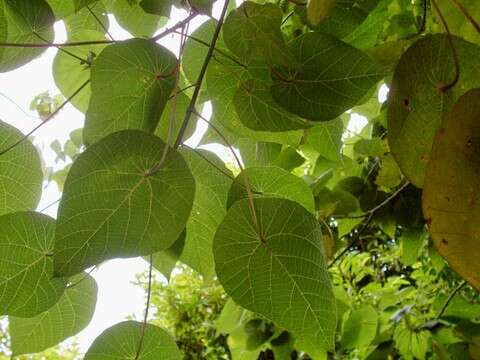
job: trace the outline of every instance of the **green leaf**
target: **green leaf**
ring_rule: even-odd
[[[0,15],[0,30],[3,36],[7,33],[6,42],[13,43],[22,43],[43,44],[53,42],[54,35],[53,26],[55,19],[54,14],[46,1],[42,0],[2,0],[6,22],[6,27],[4,18]],[[0,59],[0,72],[4,72],[12,70],[24,65],[42,54],[47,48],[37,48],[29,47],[25,48],[19,47],[8,47],[2,50],[2,55]]]
[[[171,336],[166,331],[161,328],[151,324],[144,324],[140,322],[132,321],[126,321],[117,324],[109,328],[97,337],[88,350],[85,356],[84,360],[102,360],[106,359],[117,360],[128,360],[132,359],[141,360],[179,360],[183,357]],[[140,345],[141,347],[140,353],[137,354]]]
[[[91,74],[90,67],[86,64],[82,64],[82,61],[62,51],[58,51],[54,59],[52,70],[55,83],[65,98],[69,98],[77,89],[89,79]],[[91,87],[89,83],[85,88],[80,91],[70,102],[73,105],[80,111],[84,113],[87,111],[91,95]],[[67,51],[70,53],[87,60],[93,57],[92,54],[99,54],[105,46],[101,45],[91,46],[90,45],[73,47]],[[104,34],[94,30],[79,30],[70,35],[70,41],[88,41],[105,40]]]
[[[164,25],[167,19],[163,17],[145,12],[139,4],[130,5],[127,0],[111,0],[104,2],[107,8],[115,17],[120,26],[126,30],[135,37],[149,37],[153,35],[157,29]]]
[[[342,138],[344,130],[343,121],[339,118],[327,122],[319,124],[308,130],[308,133],[306,142],[323,157],[329,160],[336,162],[341,161],[341,149],[343,145]]]
[[[230,297],[225,304],[216,322],[216,326],[217,334],[229,334],[242,324],[242,320],[246,312],[243,308],[237,305]]]
[[[76,159],[68,175],[59,208],[56,233],[54,262],[56,275],[72,275],[100,262],[117,257],[129,257],[146,255],[169,248],[184,229],[191,210],[195,191],[195,183],[186,163],[176,151],[170,149],[158,172],[151,174],[151,169],[158,165],[164,150],[164,143],[156,136],[136,130],[125,130],[110,135],[89,148]]]
[[[300,65],[296,67],[282,67],[274,68],[272,74],[274,81],[271,91],[274,99],[287,110],[304,118],[315,121],[323,121],[333,119],[357,104],[367,93],[383,76],[379,68],[369,56],[361,51],[329,35],[311,32],[297,38],[290,43],[290,49]]]
[[[268,142],[258,142],[249,138],[239,138],[234,145],[236,147],[240,150],[241,155],[243,164],[247,167],[260,166],[265,166],[272,165],[278,158],[281,152],[282,145],[280,144]]]
[[[0,200],[0,215],[11,212],[35,209],[40,199],[42,186],[43,176],[40,157],[36,149],[29,140],[25,140],[6,153],[0,156]],[[4,122],[0,121],[0,149],[4,150],[22,139],[23,135],[20,131]]]
[[[78,333],[88,325],[93,316],[97,298],[97,285],[94,279],[89,275],[84,273],[71,278],[71,286],[67,288],[58,302],[52,307],[46,311],[34,317],[30,318],[9,317],[9,327],[11,338],[12,351],[14,356],[23,354],[39,352],[51,347]]]
[[[430,347],[430,333],[427,331],[414,331],[404,326],[397,326],[394,332],[393,338],[400,352],[406,360],[411,360],[415,359],[422,360],[426,359],[426,355]]]
[[[186,230],[187,236],[185,242],[185,246],[181,258],[182,262],[188,265],[209,279],[215,275],[212,248],[213,239],[216,230],[223,219],[226,213],[227,194],[232,182],[229,176],[233,176],[218,157],[209,151],[199,150],[194,151],[185,149],[180,152],[187,163],[192,173],[195,180],[195,196],[191,213],[186,226]]]
[[[247,64],[260,59],[264,59],[268,65],[282,65],[286,66],[293,61],[286,47],[280,27],[282,20],[282,12],[279,6],[269,3],[263,5],[248,1],[241,4],[237,9],[231,12],[225,21],[223,28],[223,37],[226,45],[242,62]]]
[[[338,0],[309,0],[307,6],[307,17],[310,22],[313,26],[317,26],[319,24],[329,16],[336,4]]]
[[[94,3],[99,0],[73,0],[75,7],[75,11],[77,12],[83,8],[90,5]]]
[[[354,151],[356,155],[364,156],[367,157],[371,156],[372,157],[381,157],[385,155],[388,151],[388,149],[385,143],[382,139],[377,137],[370,139],[361,139],[357,141],[354,145]]]
[[[251,73],[257,71],[260,73],[266,71],[265,66],[258,66],[250,65],[247,69],[240,65],[225,57],[221,57],[221,62],[215,61],[211,62],[207,70],[206,81],[208,94],[212,103],[214,121],[219,123],[229,131],[240,137],[250,138],[257,141],[270,142],[297,146],[302,136],[302,131],[290,131],[274,133],[265,131],[254,131],[248,128],[239,120],[234,103],[234,98],[236,93],[242,82],[256,77]]]
[[[343,331],[341,341],[343,349],[361,349],[366,347],[371,344],[377,334],[378,318],[377,312],[370,306],[365,306],[359,309],[352,310],[343,326]]]
[[[266,167],[252,167],[245,169],[245,171],[239,174],[232,185],[228,194],[228,207],[231,207],[235,202],[248,197],[245,181],[245,176],[255,197],[273,197],[286,199],[297,202],[310,212],[314,214],[315,207],[313,195],[307,183],[300,178],[280,168],[272,166]]]
[[[401,240],[401,255],[402,263],[406,266],[411,266],[418,260],[420,250],[425,246],[425,233],[422,227],[419,229],[406,230],[402,233]]]
[[[107,46],[100,54],[95,61],[91,71],[91,83],[92,95],[86,116],[84,135],[85,144],[89,145],[109,134],[124,129],[138,129],[153,132],[175,84],[177,59],[169,50],[149,40],[143,39],[134,39]]]
[[[401,183],[402,177],[402,173],[399,168],[397,164],[390,154],[381,159],[381,166],[377,176],[375,179],[376,184],[381,187],[393,188],[397,186]]]
[[[480,34],[477,29],[473,26],[471,22],[467,20],[465,16],[455,4],[452,0],[438,0],[437,4],[441,12],[448,20],[449,31],[453,34],[462,37],[466,40],[480,44]],[[465,10],[473,19],[477,19],[477,24],[480,17],[480,9],[477,2],[474,0],[461,0],[460,3]],[[436,11],[432,14],[436,17],[439,23],[441,20]]]
[[[248,199],[239,200],[231,207],[216,233],[213,247],[217,275],[226,292],[242,307],[262,315],[279,326],[293,332],[305,345],[304,349],[313,350],[320,348],[329,349],[333,348],[336,319],[335,300],[326,268],[321,237],[321,227],[315,218],[303,207],[292,201],[274,198],[256,198],[254,204],[257,218],[261,228],[261,234],[257,233]]]
[[[447,261],[453,269],[480,291],[480,263],[478,259],[480,255],[478,219],[480,212],[477,189],[480,184],[478,173],[480,169],[480,127],[478,121],[480,114],[480,88],[469,91],[459,99],[450,112],[445,115],[443,122],[435,137],[425,179],[423,197],[423,212],[429,226],[429,232],[438,251]]]
[[[152,254],[152,263],[153,267],[166,277],[168,281],[172,271],[175,267],[180,256],[181,255],[185,245],[186,232],[184,230],[180,235],[178,239],[167,249],[163,251]],[[149,261],[151,257],[147,256],[145,260]]]
[[[269,86],[266,82],[250,79],[239,85],[234,97],[233,102],[240,121],[247,127],[254,130],[278,132],[292,130],[308,128],[314,125],[313,123],[299,117],[286,111],[276,103],[269,91]]]
[[[76,33],[88,30],[92,30],[105,34],[105,29],[109,29],[109,20],[106,11],[106,9],[102,2],[97,1],[88,7],[90,8],[84,8],[63,19],[67,32],[68,39],[75,38],[79,41],[83,39]]]
[[[53,255],[55,221],[47,216],[32,212],[18,212],[1,216],[0,217],[0,314],[24,317],[32,317],[46,310],[55,304],[62,294],[66,284],[65,279],[53,279]]]
[[[454,87],[442,92],[441,88],[452,82],[455,77],[455,70],[454,59],[451,46],[447,35],[431,35],[423,38],[414,43],[404,54],[396,67],[389,96],[388,117],[388,140],[393,155],[404,175],[417,187],[423,187],[425,172],[429,158],[435,132],[440,125],[442,115],[451,108],[456,99],[467,90],[473,87],[480,86],[480,69],[475,59],[480,58],[480,47],[453,36],[452,40],[459,61],[460,71],[460,76]]]

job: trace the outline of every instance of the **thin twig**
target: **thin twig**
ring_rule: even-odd
[[[84,63],[88,65],[91,65],[90,61],[81,57],[76,55],[69,51],[60,47],[56,46],[57,49],[62,52],[80,61],[80,64]],[[39,39],[43,41],[47,44],[49,43],[48,40],[44,38],[39,34],[37,32],[33,32],[33,34],[37,36]]]
[[[447,34],[448,41],[451,48],[454,62],[455,70],[455,75],[452,81],[447,84],[441,86],[440,89],[443,92],[445,92],[454,86],[458,81],[460,77],[460,66],[457,51],[455,45],[453,41],[453,37],[451,33],[445,18],[444,18],[443,14],[437,4],[435,0],[430,0],[435,10],[438,14]]]
[[[0,152],[0,156],[8,152],[17,146],[24,141],[36,131],[52,119],[52,118],[59,113],[61,109],[80,93],[82,89],[86,87],[89,83],[91,79],[88,79],[68,98],[52,113],[42,122],[25,135],[20,139]]]
[[[105,24],[101,21],[101,19],[97,17],[97,16],[92,10],[88,4],[86,7],[89,12],[94,18],[97,22],[102,28],[111,40],[115,41],[114,37],[111,35],[108,29]]]
[[[87,273],[85,273],[83,277],[76,282],[74,283],[68,284],[66,287],[66,289],[70,289],[76,286],[85,280],[97,267],[95,264]]]
[[[219,36],[227,10],[228,6],[229,0],[226,0],[220,17],[214,32],[211,43],[196,82],[196,85],[189,105],[174,145],[174,148],[178,148],[181,143],[183,139],[183,136],[186,130],[192,114],[195,108],[195,106],[206,71],[209,63],[214,51],[216,42]]]
[[[339,216],[336,218],[345,218],[352,219],[363,218],[369,215],[372,215],[389,203],[392,200],[408,186],[411,183],[407,181],[399,188],[387,198],[379,204],[365,212],[365,213],[359,215],[349,216]]]
[[[480,32],[480,23],[475,20],[475,19],[467,10],[458,0],[451,0],[463,14],[470,22],[474,27],[477,31],[479,34]]]
[[[41,212],[42,212],[48,209],[59,202],[62,199],[60,198],[58,199],[53,202],[52,202],[40,210],[38,211]]]
[[[43,44],[35,43],[20,43],[0,42],[0,47],[28,48],[42,48],[57,47],[55,48],[64,47],[70,47],[90,45],[102,45],[115,43],[118,41],[108,40],[94,40],[90,41],[80,41],[60,43],[47,43]]]
[[[197,16],[199,14],[196,12],[192,12],[184,19],[180,21],[171,27],[167,29],[161,33],[152,37],[151,40],[156,41],[160,39],[169,34],[176,32],[176,30],[183,27],[188,24],[191,20]]]
[[[232,180],[235,180],[235,177],[233,176],[228,172],[218,166],[199,151],[197,150],[199,149],[192,148],[189,146],[185,144],[182,144],[182,147],[184,147],[194,152],[199,156],[202,158],[221,173],[227,177]]]
[[[467,282],[464,280],[452,291],[446,300],[436,317],[437,320],[440,319],[446,310],[449,304],[454,297],[463,287],[467,285]]]
[[[147,297],[144,316],[143,322],[141,330],[140,338],[136,354],[134,360],[138,360],[142,350],[148,318],[151,296],[152,279],[153,261],[153,255],[150,255],[149,264],[148,286],[147,291]]]

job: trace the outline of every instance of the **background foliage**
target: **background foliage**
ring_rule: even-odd
[[[287,0],[231,2],[203,0],[0,0],[0,72],[8,72],[31,62],[50,46],[58,49],[51,71],[61,95],[40,94],[30,103],[43,122],[26,134],[2,121],[0,125],[0,313],[0,358],[35,359],[289,359],[480,359],[480,252],[478,195],[480,163],[479,94],[480,6],[473,0]],[[83,355],[71,338],[85,328],[94,314],[98,288],[90,272],[106,260],[141,256],[151,265],[148,273],[138,275],[138,285],[146,288],[145,318],[132,318],[105,330]],[[54,118],[69,102],[85,115],[85,126],[72,132],[67,142],[53,141],[50,148],[68,165],[60,171],[42,167],[42,154],[28,138]],[[36,211],[44,181],[55,181],[62,193],[55,220]],[[111,15],[133,38],[117,42],[108,31]],[[200,122],[209,124],[196,149],[185,144]],[[185,18],[169,28],[163,28],[173,7],[185,9]],[[53,43],[55,21],[63,21],[67,32],[66,43]],[[177,50],[171,51],[156,41],[173,36]],[[206,144],[222,144],[225,150],[216,154],[200,147]],[[224,161],[224,153],[229,152],[234,161]]]

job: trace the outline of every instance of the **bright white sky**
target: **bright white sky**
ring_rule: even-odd
[[[132,284],[136,274],[147,270],[147,263],[140,258],[108,261],[92,273],[98,284],[99,289],[96,310],[92,321],[89,326],[78,335],[82,352],[87,350],[93,340],[105,329],[123,320],[131,314],[140,319],[144,311],[144,294],[143,289]],[[9,123],[26,133],[40,122],[35,113],[29,110],[29,105],[32,99],[41,92],[48,91],[52,96],[60,93],[55,84],[51,71],[53,59],[57,50],[51,47],[41,57],[14,71],[0,74],[0,119]],[[68,139],[71,131],[83,127],[84,115],[68,104],[54,119],[38,130],[35,134],[34,144],[41,150],[45,165],[59,169],[64,167],[65,163],[55,163],[56,154],[50,149],[50,143],[56,139],[63,143]],[[38,210],[60,198],[57,185],[53,182],[45,186]],[[124,30],[110,17],[110,32],[116,40],[133,37]],[[178,54],[178,35],[171,35],[159,41],[174,52]],[[187,143],[191,146],[196,146],[207,125],[199,121],[197,131]],[[56,43],[66,41],[65,29],[61,21],[55,24]],[[223,146],[215,145],[207,147],[228,162],[232,159]],[[186,12],[174,8],[167,28],[187,16]],[[351,122],[351,131],[359,132],[366,122],[364,118],[359,117],[356,121]],[[203,17],[192,22],[189,29],[191,33],[207,18]],[[44,212],[55,218],[57,209],[57,204]],[[214,7],[214,15],[218,16],[222,5],[220,1]],[[381,97],[385,96],[387,89],[383,89]],[[204,109],[206,117],[210,112]]]

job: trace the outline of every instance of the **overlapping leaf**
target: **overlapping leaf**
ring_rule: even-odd
[[[156,136],[137,130],[125,130],[110,135],[87,149],[74,163],[68,175],[59,208],[57,228],[55,238],[55,271],[57,275],[71,275],[107,259],[118,257],[131,257],[149,254],[169,248],[184,229],[191,210],[195,191],[195,184],[191,173],[182,157],[171,148],[160,167],[158,166],[164,151],[164,143]],[[150,173],[154,167],[159,168],[158,172]]]
[[[149,40],[143,39],[133,39],[124,42],[110,45],[103,50],[95,61],[91,71],[91,81],[92,97],[87,111],[84,132],[84,140],[87,145],[92,144],[108,134],[124,129],[138,129],[153,132],[173,88],[177,74],[177,61],[174,55],[167,49]]]
[[[310,120],[317,121],[323,121],[335,118],[358,103],[367,93],[383,76],[380,69],[369,56],[357,49],[329,35],[320,33],[310,32],[295,39],[289,46],[290,50],[297,60],[299,66],[277,67],[272,70],[272,75],[274,83],[271,89],[273,98],[288,111]]]
[[[11,212],[35,209],[40,199],[43,176],[39,154],[30,141],[26,140],[0,156],[0,215]],[[6,149],[23,138],[23,134],[15,128],[1,121],[0,122],[0,150]]]
[[[67,282],[62,278],[53,279],[53,260],[54,234],[55,224],[54,220],[42,214],[30,212],[18,212],[0,216],[0,314],[24,317],[32,317],[46,310],[55,304],[62,294]]]
[[[188,165],[195,179],[195,198],[191,214],[186,226],[186,235],[185,246],[181,258],[182,261],[209,279],[215,274],[212,247],[213,240],[215,232],[226,213],[227,194],[232,182],[231,177],[231,173],[225,166],[217,156],[210,152],[203,150],[182,150],[182,154]]]
[[[4,18],[0,12],[0,32],[2,37],[9,43],[22,43],[43,44],[52,42],[54,37],[53,26],[55,19],[54,14],[46,1],[42,0],[2,0],[1,4],[4,12]],[[40,55],[47,48],[21,47],[9,47],[2,50],[0,61],[0,72],[10,71],[27,63]]]
[[[171,336],[164,330],[152,324],[145,324],[145,329],[143,323],[132,321],[127,321],[117,324],[104,331],[92,344],[85,356],[84,360],[102,360],[106,359],[117,360],[128,360],[132,359],[141,360],[180,360],[182,356]],[[137,351],[141,345],[140,352]]]
[[[180,234],[178,239],[167,249],[163,251],[154,253],[151,258],[153,267],[162,274],[169,280],[172,271],[175,267],[179,258],[183,251],[185,244],[186,231],[185,231]],[[150,261],[150,256],[146,256],[144,260]]]
[[[297,202],[309,211],[313,213],[315,210],[315,205],[313,195],[309,187],[305,181],[298,177],[278,167],[272,166],[266,166],[264,167],[249,167],[236,178],[228,194],[228,207],[232,206],[238,200],[247,198],[248,194],[245,181],[246,176],[249,185],[254,196],[263,197],[273,197],[282,198]]]
[[[479,222],[480,217],[479,194],[480,182],[479,178],[480,164],[480,125],[478,121],[480,117],[480,89],[475,89],[468,92],[459,99],[451,111],[445,117],[440,128],[435,137],[429,164],[426,173],[423,196],[423,205],[424,215],[429,225],[429,230],[433,241],[439,252],[457,272],[475,287],[480,290],[480,264],[478,260],[480,255],[479,243],[480,239]]]
[[[473,87],[480,86],[480,69],[476,60],[480,55],[480,47],[455,37],[452,38],[460,69],[459,78],[450,89],[442,89],[453,82],[456,76],[456,67],[451,45],[447,35],[431,35],[419,40],[407,50],[400,60],[395,70],[389,97],[388,118],[389,144],[392,152],[404,175],[417,187],[423,186],[426,167],[429,160],[434,135],[440,124],[442,115],[451,108],[455,100],[467,90]]]
[[[9,327],[11,338],[12,351],[14,356],[24,354],[40,352],[59,343],[68,338],[78,333],[88,325],[94,313],[97,297],[97,285],[94,279],[87,274],[80,274],[71,278],[71,285],[66,290],[58,302],[52,307],[46,311],[32,318],[27,318],[9,317]]]
[[[320,349],[333,349],[336,320],[335,301],[325,264],[320,226],[316,219],[303,207],[292,201],[275,198],[260,198],[253,200],[260,232],[257,230],[248,199],[239,200],[231,207],[216,233],[214,243],[214,253],[217,276],[228,294],[240,305],[269,319],[278,325],[294,333],[308,352],[316,353]]]

